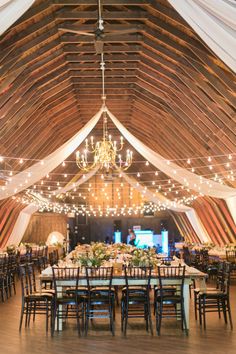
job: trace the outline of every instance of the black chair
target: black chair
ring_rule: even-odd
[[[195,305],[195,318],[197,318],[197,313],[198,311],[200,324],[201,326],[203,321],[203,328],[206,329],[206,314],[210,312],[217,312],[220,319],[222,312],[223,314],[226,325],[228,321],[227,318],[227,313],[228,315],[231,328],[233,330],[233,325],[232,320],[230,302],[229,296],[230,284],[230,265],[225,263],[224,262],[222,266],[219,270],[217,278],[216,287],[214,288],[199,289],[195,289],[194,293]]]
[[[40,274],[46,269],[48,265],[45,258],[44,257],[40,257],[42,258],[39,258],[37,266],[39,274]],[[49,290],[52,291],[53,287],[53,280],[41,280],[41,288],[45,290]]]
[[[83,322],[83,299],[80,298],[78,294],[79,274],[79,267],[71,268],[60,268],[52,267],[53,273],[53,281],[55,293],[55,299],[54,303],[52,327],[51,335],[54,335],[55,326],[57,323],[57,330],[59,330],[59,320],[67,319],[71,318],[77,320],[77,325],[78,335],[81,335],[81,331],[80,318]],[[67,292],[70,287],[70,282],[72,282],[73,292],[69,293]],[[68,285],[65,284],[68,283]]]
[[[7,258],[8,258],[6,254],[0,256],[0,285],[1,299],[3,303],[8,296],[8,290],[7,273]]]
[[[113,336],[115,334],[114,323],[114,315],[115,297],[114,290],[112,287],[113,271],[113,267],[86,267],[86,271],[87,289],[88,292],[87,297],[86,307],[85,322],[85,336],[88,332],[88,327],[89,321],[98,318],[108,318],[110,330]],[[101,281],[104,284],[101,287]]]
[[[227,250],[226,253],[226,259],[229,264],[230,264],[231,278],[231,279],[235,279],[236,277],[236,250]]]
[[[190,252],[189,248],[184,246],[183,249],[183,257],[185,264],[190,265],[191,265],[192,261],[192,256]]]
[[[12,296],[12,290],[16,295],[16,277],[18,264],[17,266],[17,260],[16,255],[9,255],[7,258],[6,272],[7,288],[7,297]]]
[[[185,266],[180,266],[176,267],[172,266],[166,267],[161,265],[158,269],[158,277],[159,287],[157,288],[154,300],[155,300],[154,307],[155,305],[156,323],[156,330],[158,335],[160,335],[162,319],[165,318],[180,318],[182,330],[185,330],[188,335],[188,331],[184,306],[184,299],[183,292],[185,277]],[[171,282],[171,290],[168,289],[164,283],[166,279],[168,283]]]
[[[21,331],[24,314],[25,316],[25,327],[30,326],[31,315],[33,315],[33,321],[35,321],[36,315],[45,315],[46,319],[46,331],[48,331],[48,327],[49,317],[52,321],[52,310],[54,302],[54,298],[53,294],[41,292],[37,291],[33,264],[28,264],[24,265],[20,265],[20,274],[22,293],[22,303],[20,321],[19,330]]]
[[[19,257],[19,264],[22,264],[23,265],[27,263],[32,263],[32,247],[27,247],[26,253],[24,254],[20,254]]]
[[[126,336],[128,320],[130,318],[144,318],[146,323],[146,329],[148,332],[149,328],[152,335],[153,333],[151,316],[150,303],[150,296],[149,298],[150,287],[151,273],[152,267],[125,267],[125,278],[126,286],[122,289],[121,310],[121,327],[122,331]],[[132,286],[132,281],[141,281],[143,284],[139,286]]]
[[[58,263],[59,259],[59,255],[58,250],[53,250],[53,251],[49,253],[49,263],[51,266],[59,264]]]
[[[221,285],[224,273],[225,272],[228,270],[229,272],[229,265],[226,266],[226,262],[219,262],[217,268],[217,273],[215,279],[215,286],[212,287],[202,288],[194,286],[194,303],[195,317],[196,321],[198,319],[199,305],[199,293],[207,292],[208,293],[213,293],[217,292],[221,289]]]

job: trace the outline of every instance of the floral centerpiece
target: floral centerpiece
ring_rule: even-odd
[[[100,242],[96,242],[89,245],[78,245],[75,250],[71,252],[70,257],[71,261],[79,264],[82,266],[96,266],[98,267],[104,264],[104,262],[109,260],[115,263],[127,263],[134,266],[147,266],[156,267],[158,263],[158,257],[157,259],[156,249],[140,249],[133,246],[128,245],[120,243],[119,244],[109,245]]]
[[[17,248],[17,246],[13,244],[9,245],[8,245],[6,249],[6,252],[10,255],[16,254]]]
[[[213,248],[214,248],[215,244],[214,246],[214,243],[208,242],[204,243],[203,244],[203,249],[205,250],[209,250]]]
[[[143,267],[147,266],[156,267],[158,262],[157,256],[155,250],[156,249],[140,249],[136,248],[131,254],[130,261],[129,259],[129,264],[132,266],[138,266]]]
[[[104,262],[105,261],[109,260],[111,253],[109,249],[105,244],[101,243],[92,243],[91,245],[85,252],[81,253],[76,253],[74,256],[74,260],[75,260],[81,264],[81,266],[97,266],[97,267],[101,266]]]
[[[128,245],[124,243],[116,243],[118,244],[111,245],[111,246],[113,250],[113,251],[117,251],[119,253],[129,253],[134,249],[136,248],[130,245]]]

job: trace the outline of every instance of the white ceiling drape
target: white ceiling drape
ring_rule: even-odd
[[[191,210],[191,208],[185,205],[175,203],[171,201],[160,193],[154,193],[157,195],[153,195],[153,192],[148,189],[146,189],[144,194],[146,198],[147,199],[152,202],[158,205],[159,203],[164,204],[167,208],[176,212],[184,212],[190,210]],[[137,190],[142,194],[144,191],[144,186],[140,185],[138,181],[132,177],[129,176],[125,173],[120,171],[120,175],[124,178],[125,181],[135,189]]]
[[[165,174],[196,192],[213,197],[220,198],[226,198],[236,196],[236,189],[216,182],[199,176],[191,172],[186,169],[180,167],[174,163],[167,164],[167,161],[160,155],[148,147],[144,144],[127,130],[111,112],[107,110],[109,116],[115,125],[121,133],[131,145],[136,150],[146,159],[153,165]]]
[[[168,0],[173,7],[186,21],[219,58],[235,72],[236,72],[236,4],[235,0]]]
[[[93,176],[94,176],[99,169],[99,166],[94,167],[91,171],[84,175],[77,181],[73,183],[71,183],[65,187],[60,189],[55,190],[52,194],[58,195],[60,194],[64,194],[73,189],[76,188],[87,181],[88,180]]]
[[[206,230],[198,216],[196,212],[192,207],[191,210],[185,212],[190,223],[201,242],[201,243],[205,243],[212,242]]]
[[[0,0],[0,35],[2,34],[14,23],[28,10],[35,1],[36,0]]]
[[[202,224],[193,208],[183,205],[175,203],[174,203],[158,192],[156,196],[153,196],[153,194],[150,190],[146,189],[145,195],[146,199],[157,204],[157,206],[159,202],[164,203],[168,208],[169,209],[175,212],[185,212],[189,221],[193,228],[199,239],[202,243],[209,242],[210,242],[210,238],[206,230]],[[138,181],[133,178],[129,177],[126,173],[122,172],[121,173],[122,177],[134,188],[140,192],[142,193],[143,191],[143,187],[137,184]]]
[[[225,200],[228,208],[231,214],[235,224],[236,226],[236,197],[232,197],[230,198],[226,198]]]
[[[0,200],[13,195],[27,188],[48,174],[60,164],[81,144],[97,123],[103,111],[103,106],[81,130],[77,133],[68,141],[59,148],[44,159],[44,164],[38,163],[14,176],[9,184],[5,186],[5,190],[0,189]],[[199,176],[196,175],[172,163],[169,166],[164,158],[146,146],[129,132],[108,109],[107,111],[108,115],[121,133],[137,151],[151,163],[159,169],[182,184],[185,184],[185,179],[189,183],[188,187],[199,192],[194,185],[194,183],[199,184]],[[199,238],[203,242],[208,242],[210,238],[200,221],[195,211],[190,207],[173,203],[160,194],[154,197],[152,192],[147,190],[146,193],[146,198],[155,203],[166,203],[169,209],[178,212],[185,212],[191,224]],[[206,179],[202,179],[204,183],[200,184],[202,193],[212,196],[222,198],[227,198],[230,211],[232,212],[236,198],[236,189],[231,188]],[[13,243],[13,240],[20,239],[20,232],[17,239],[17,229],[21,230],[25,230],[29,221],[30,215],[37,210],[36,206],[31,204],[31,208],[22,211],[18,219],[11,236],[7,244]],[[98,167],[80,179],[76,183],[56,191],[58,193],[65,193],[88,180],[97,172]],[[133,187],[137,189],[137,181],[132,181],[130,177],[125,174],[123,176]],[[25,183],[26,173],[31,172],[31,178]],[[229,198],[233,201],[230,206]],[[21,231],[22,237],[25,232]],[[213,185],[211,189],[209,183]],[[33,212],[30,214],[29,210]],[[141,187],[143,193],[143,188]]]
[[[90,120],[85,126],[70,139],[60,147],[52,153],[46,157],[43,161],[43,165],[39,162],[12,177],[12,180],[5,186],[0,189],[0,200],[11,196],[21,191],[26,189],[44,177],[48,174],[64,161],[69,155],[73,153],[76,148],[81,144],[97,123],[103,111],[102,107]],[[30,174],[30,177],[27,175]]]
[[[28,225],[32,214],[36,212],[38,209],[38,207],[32,204],[31,204],[27,206],[20,212],[20,213],[17,219],[10,236],[5,246],[12,245],[12,244],[17,245],[20,243],[23,237]]]

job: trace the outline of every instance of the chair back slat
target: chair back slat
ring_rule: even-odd
[[[30,263],[26,263],[28,264],[21,264],[19,267],[19,271],[21,282],[22,294],[23,298],[28,295],[32,294],[37,291],[36,287],[36,283],[34,269],[34,265]]]
[[[158,276],[160,291],[160,295],[163,296],[165,292],[165,289],[162,281],[166,279],[171,280],[171,285],[176,287],[179,294],[183,294],[183,289],[185,277],[185,266],[159,266],[158,269]]]
[[[98,282],[102,282],[104,286],[108,286],[110,290],[111,289],[113,276],[113,267],[87,267],[85,268],[86,272],[86,277],[88,290],[90,291],[92,284],[91,286],[91,282],[98,281]]]
[[[65,296],[66,291],[67,287],[66,285],[64,289],[59,282],[63,281],[73,281],[73,287],[75,291],[75,296],[77,296],[78,285],[79,283],[80,268],[78,267],[67,268],[65,267],[52,267],[53,277],[53,281],[55,292],[55,294],[56,298]]]
[[[145,286],[150,287],[151,275],[152,267],[130,266],[124,268],[125,273],[125,277],[126,287],[128,287],[131,279],[131,281],[136,280],[146,280],[145,284],[142,285]]]

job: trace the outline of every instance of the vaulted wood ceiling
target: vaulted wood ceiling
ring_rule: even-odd
[[[193,161],[198,173],[209,175],[208,162],[202,156],[219,156],[213,161],[216,165],[213,172],[223,176],[227,175],[226,159],[225,155],[236,152],[235,76],[225,64],[218,59],[166,0],[103,0],[103,17],[105,21],[105,29],[116,30],[127,28],[136,28],[138,32],[114,37],[106,36],[104,48],[107,106],[134,135],[150,147],[168,159],[179,159],[178,164],[185,167],[189,167],[184,159],[191,157],[200,157]],[[61,145],[83,126],[101,106],[101,86],[100,55],[96,54],[92,37],[63,32],[58,28],[74,26],[79,29],[95,29],[97,20],[97,0],[38,0],[0,39],[0,144],[2,156],[20,157],[31,159],[42,159]],[[10,160],[11,169],[20,169],[15,160]],[[231,162],[231,171],[236,169],[236,157]],[[236,186],[234,180],[226,180],[227,184]],[[21,169],[25,168],[28,163],[24,163]],[[134,166],[132,171],[137,172]]]

